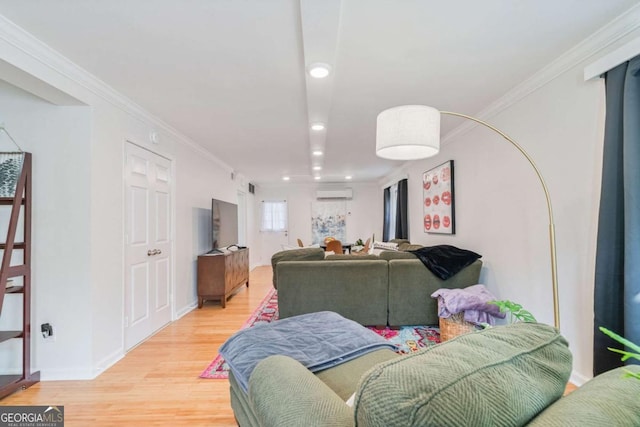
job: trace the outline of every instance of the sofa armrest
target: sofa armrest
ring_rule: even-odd
[[[262,427],[297,427],[301,426],[316,427],[332,426],[341,427],[354,425],[353,409],[311,372],[294,359],[284,356],[270,356],[259,363],[254,370],[249,381],[249,398],[255,413]]]
[[[531,426],[556,426],[560,427],[573,426],[635,426],[640,425],[640,383],[637,379],[624,377],[624,369],[640,373],[640,366],[629,366],[624,368],[618,368],[599,375],[589,381],[585,384],[548,407],[532,421]]]

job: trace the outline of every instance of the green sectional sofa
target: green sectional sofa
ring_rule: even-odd
[[[400,356],[389,350],[379,350],[332,368],[313,374],[298,362],[285,356],[271,356],[259,362],[249,379],[249,393],[245,394],[231,373],[231,404],[240,427],[299,427],[352,426],[375,427],[446,426],[561,426],[592,427],[640,426],[640,381],[624,377],[621,368],[598,376],[566,397],[562,397],[571,369],[572,358],[565,339],[553,328],[547,325],[518,323],[467,334],[408,355]],[[353,393],[353,407],[345,403]],[[640,366],[627,368],[640,373]]]
[[[432,273],[412,253],[400,251],[386,251],[377,256],[330,255],[325,259],[322,250],[312,248],[279,252],[272,257],[274,272],[274,285],[277,289],[280,318],[321,311],[334,311],[363,325],[393,326],[414,325],[438,325],[437,301],[430,296],[439,288],[464,288],[478,283],[482,262],[478,260],[447,280],[441,280]]]

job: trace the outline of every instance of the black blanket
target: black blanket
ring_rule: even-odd
[[[482,256],[474,252],[449,245],[439,245],[437,246],[425,247],[415,250],[409,251],[417,256],[431,272],[442,280],[446,280],[453,276],[463,269],[471,264]]]

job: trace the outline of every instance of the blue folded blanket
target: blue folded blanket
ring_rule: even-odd
[[[271,355],[285,355],[295,359],[312,372],[320,371],[348,361],[372,351],[384,348],[396,350],[396,347],[374,332],[355,322],[345,318],[334,312],[325,311],[296,316],[265,324],[260,324],[239,331],[229,338],[221,347],[219,351],[224,358],[239,385],[247,393],[249,377],[256,365],[262,360]]]

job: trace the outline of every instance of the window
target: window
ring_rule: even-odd
[[[282,232],[287,231],[288,220],[287,213],[287,202],[286,201],[262,201],[261,226],[259,230],[269,232]]]
[[[388,235],[387,240],[391,240],[396,238],[397,209],[398,197],[398,184],[390,185],[390,192],[389,215],[389,222],[386,226]]]
[[[383,240],[388,241],[394,239],[408,239],[407,196],[407,179],[403,179],[392,185],[384,189],[384,202],[383,225]]]

